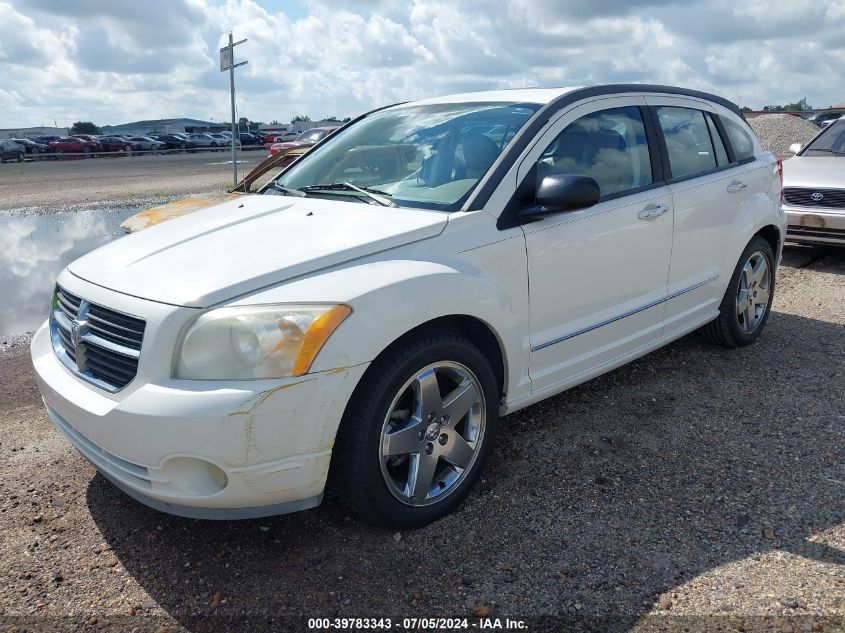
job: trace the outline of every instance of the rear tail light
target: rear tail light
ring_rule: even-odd
[[[780,181],[780,199],[782,204],[784,200],[783,195],[783,179],[784,181],[783,172],[783,161],[778,157],[777,162],[778,173]]]

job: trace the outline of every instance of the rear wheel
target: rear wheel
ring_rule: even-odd
[[[720,314],[716,319],[702,328],[702,332],[707,339],[716,344],[727,347],[739,347],[751,344],[759,337],[767,321],[773,299],[775,282],[774,254],[768,241],[759,236],[755,236],[746,247],[738,262],[719,308]]]
[[[465,499],[480,476],[495,441],[498,419],[498,386],[488,361],[476,347],[457,335],[432,331],[394,348],[377,360],[366,373],[347,407],[338,435],[332,466],[332,486],[352,509],[371,522],[398,527],[418,527],[429,523],[452,511]]]
[[[17,156],[17,162],[21,163],[22,162],[24,161],[24,154],[23,152],[19,152]]]

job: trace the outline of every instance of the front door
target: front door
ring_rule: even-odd
[[[533,391],[576,383],[596,375],[622,357],[651,344],[661,336],[673,227],[672,197],[667,187],[662,184],[653,140],[647,137],[645,101],[640,97],[619,97],[600,100],[568,111],[549,128],[520,167],[520,177],[538,179],[549,173],[577,173],[592,176],[600,185],[601,199],[595,206],[582,210],[558,213],[524,225],[529,271],[530,336],[530,373]]]

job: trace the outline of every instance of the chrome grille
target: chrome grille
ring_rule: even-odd
[[[810,207],[845,209],[845,189],[836,189],[822,188],[818,189],[802,187],[786,187],[783,191],[784,199],[787,203],[799,206]]]
[[[54,299],[50,325],[54,349],[64,364],[82,378],[110,392],[116,392],[124,387],[135,377],[145,329],[145,320],[131,316],[82,299],[57,286]]]

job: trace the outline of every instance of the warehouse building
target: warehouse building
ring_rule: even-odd
[[[125,134],[143,135],[194,132],[216,131],[227,128],[224,124],[188,118],[177,118],[173,119],[145,120],[116,125],[101,126],[101,130],[104,135]]]
[[[0,129],[0,138],[24,138],[33,139],[40,136],[67,136],[69,132],[68,128],[64,127],[30,127],[28,128],[12,128]]]

